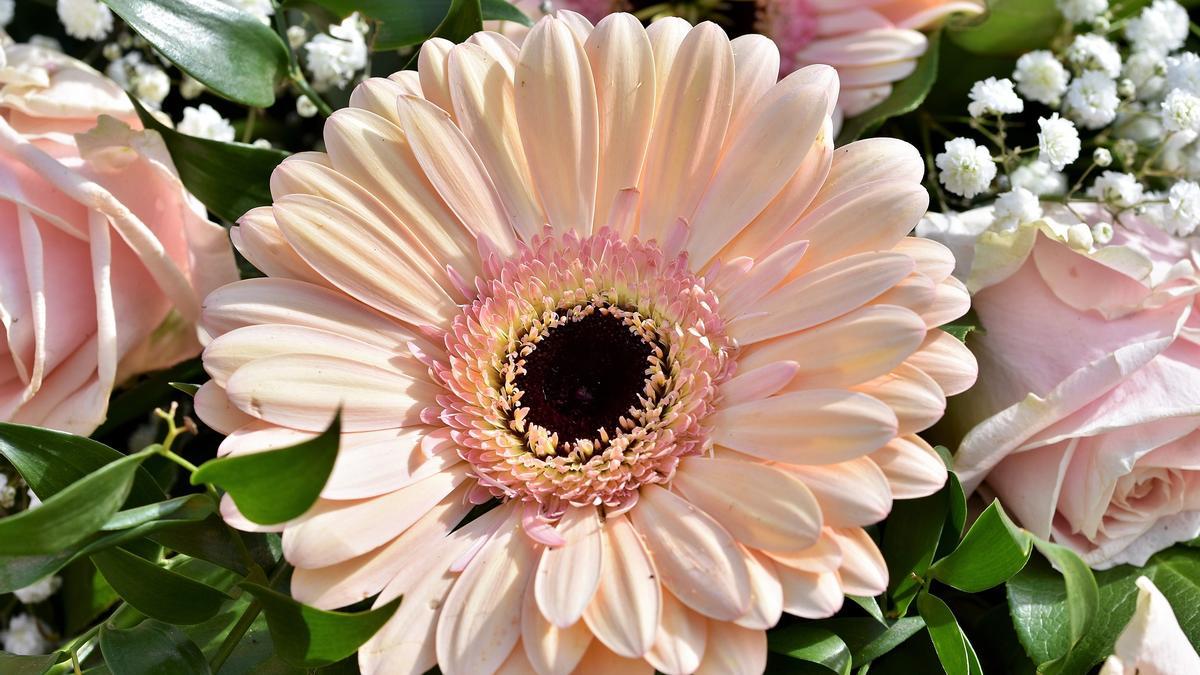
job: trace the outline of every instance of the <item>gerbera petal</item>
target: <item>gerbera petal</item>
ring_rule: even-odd
[[[646,31],[632,14],[611,14],[601,20],[584,45],[591,68],[596,90],[599,114],[599,169],[596,196],[595,223],[608,224],[610,210],[620,190],[638,186],[654,116],[656,87],[654,55]]]
[[[933,426],[944,414],[946,406],[945,396],[936,381],[915,366],[905,363],[889,373],[861,385],[856,385],[854,389],[870,395],[889,405],[896,414],[899,424],[899,435],[913,434]]]
[[[918,350],[907,358],[907,363],[920,369],[938,382],[946,396],[951,396],[967,390],[974,384],[978,374],[978,366],[974,356],[964,344],[952,335],[942,330],[931,330]]]
[[[432,275],[422,252],[416,253],[383,224],[329,200],[309,195],[290,195],[274,202],[274,212],[288,241],[307,262],[346,293],[371,306],[415,325],[443,325],[456,310],[456,303]],[[338,223],[339,227],[331,228],[330,223]]]
[[[322,567],[339,563],[379,547],[410,527],[449,495],[467,477],[464,470],[449,470],[432,476],[394,492],[370,499],[341,501],[320,500],[304,515],[289,524],[283,535],[283,550],[288,559],[300,567]]]
[[[825,66],[812,66],[793,73],[770,89],[748,113],[738,132],[730,138],[719,168],[689,220],[692,226],[688,250],[699,268],[715,255],[761,212],[780,192],[802,164],[805,155],[794,150],[795,146],[808,147],[821,131],[832,103],[837,98],[837,79],[835,71]],[[779,143],[780,138],[793,139],[787,144]]]
[[[831,528],[827,527],[822,530],[821,537],[816,544],[799,552],[789,553],[784,553],[768,551],[761,552],[776,564],[775,570],[778,575],[783,567],[814,573],[835,573],[842,563],[842,551],[833,537]]]
[[[565,545],[548,549],[542,554],[534,584],[539,608],[548,620],[557,626],[565,628],[577,622],[592,599],[601,581],[602,562],[604,557],[599,513],[593,506],[569,508],[558,523],[557,531],[566,541]]]
[[[661,102],[668,78],[680,47],[692,28],[691,24],[679,17],[669,16],[653,22],[646,29],[647,35],[651,43],[655,65],[656,100]]]
[[[871,455],[870,459],[879,466],[887,478],[894,499],[911,499],[926,496],[939,490],[947,479],[947,469],[942,459],[930,445],[918,436],[913,435],[894,439]]]
[[[399,125],[400,121],[397,113],[396,102],[400,96],[416,94],[420,95],[419,91],[414,92],[399,82],[387,78],[373,77],[365,80],[354,88],[349,99],[350,106],[363,109],[380,116],[393,124]]]
[[[745,117],[763,95],[775,85],[779,75],[780,53],[775,43],[765,36],[754,34],[746,34],[731,40],[735,67],[735,93],[728,132],[731,137],[738,131]]]
[[[448,206],[475,236],[487,238],[490,244],[506,255],[515,251],[516,241],[514,227],[487,171],[471,144],[446,113],[420,97],[403,96],[397,102],[401,126],[421,167]]]
[[[795,388],[854,385],[867,381],[892,370],[917,351],[928,330],[920,317],[909,310],[893,306],[868,306],[810,329],[755,344],[740,359],[740,367],[753,368],[775,361],[788,360],[797,362],[801,368],[793,382]]]
[[[799,241],[786,244],[761,259],[754,261],[748,272],[730,276],[728,287],[719,289],[721,299],[732,320],[748,312],[757,313],[755,307],[759,301],[788,276],[807,250],[808,242]]]
[[[966,314],[970,306],[970,297],[966,287],[962,282],[953,277],[949,277],[936,286],[936,294],[932,306],[921,314],[930,328],[934,328],[952,321]]]
[[[223,389],[214,382],[210,381],[202,385],[195,395],[194,400],[194,407],[201,420],[210,427],[222,434],[229,435],[239,428],[254,421],[254,418],[242,412],[230,402]]]
[[[777,569],[782,586],[785,611],[796,616],[809,619],[825,618],[833,615],[840,609],[844,601],[844,595],[836,572],[808,572],[779,565]]]
[[[458,46],[450,55],[449,64],[450,85],[458,125],[479,154],[520,237],[527,241],[545,224],[546,218],[532,189],[532,176],[522,149],[516,117],[512,64],[500,61],[482,46],[475,44]],[[517,49],[508,42],[514,53]]]
[[[798,479],[770,466],[717,458],[691,457],[681,462],[674,484],[693,503],[716,520],[741,544],[754,548],[782,551],[800,550],[816,542],[822,526],[820,507],[808,488]]]
[[[640,234],[643,238],[663,240],[678,218],[689,218],[700,200],[717,164],[724,141],[732,105],[734,72],[733,52],[728,39],[719,27],[711,23],[702,23],[689,31],[678,50],[662,91],[647,155],[643,183],[643,201]]]
[[[609,649],[599,640],[595,640],[591,644],[580,663],[577,672],[593,675],[651,675],[654,671],[653,667],[643,659],[633,659],[620,656]]]
[[[539,609],[535,594],[535,584],[528,584],[521,613],[522,644],[532,670],[539,675],[569,675],[579,663],[594,637],[584,622],[578,621],[568,627],[561,628],[548,621]]]
[[[842,551],[843,559],[842,565],[839,569],[839,578],[843,592],[848,594],[869,597],[879,595],[887,589],[888,581],[887,565],[880,551],[869,535],[862,528],[833,528],[833,535]]]
[[[708,622],[706,618],[690,610],[669,593],[663,593],[662,597],[663,603],[661,615],[654,644],[644,657],[659,672],[669,675],[688,675],[695,672],[700,663],[706,648]]]
[[[737,619],[735,623],[746,628],[765,630],[775,626],[780,619],[783,611],[782,588],[773,562],[766,555],[743,548],[743,553],[750,576],[752,592],[750,606],[746,613]]]
[[[423,97],[442,108],[446,113],[453,114],[448,72],[448,63],[449,55],[454,48],[454,43],[438,36],[424,42],[418,57],[418,73]]]
[[[916,263],[916,270],[934,282],[939,283],[950,276],[955,268],[955,259],[953,254],[946,246],[928,239],[916,237],[906,237],[896,244],[894,251],[912,257]]]
[[[625,515],[608,518],[603,528],[603,576],[599,587],[583,615],[586,625],[604,645],[617,654],[631,658],[641,657],[653,644],[661,610],[662,594],[655,566],[641,539]]]
[[[852,459],[876,450],[895,437],[897,426],[895,414],[877,399],[855,392],[816,389],[796,392],[720,410],[712,415],[713,439],[717,444],[762,458],[776,461],[811,464],[831,464]]]
[[[280,230],[271,206],[253,208],[238,219],[238,226],[231,228],[230,235],[235,247],[257,269],[274,278],[302,280],[316,285],[329,286],[328,282],[295,252]]]
[[[465,568],[446,598],[437,626],[436,644],[439,667],[448,675],[486,673],[495,671],[519,641],[521,631],[519,617],[527,583],[536,561],[536,545],[521,533],[520,512],[514,508],[512,515]]]
[[[564,21],[551,16],[537,23],[526,38],[521,49],[516,76],[517,85],[522,91],[516,102],[517,117],[529,166],[549,223],[559,234],[572,231],[587,235],[591,232],[596,199],[599,129],[596,91],[588,59],[579,40]]]
[[[709,644],[699,668],[695,670],[695,675],[756,675],[763,672],[767,665],[767,637],[764,631],[745,628],[729,623],[709,621]]]
[[[731,535],[710,516],[675,494],[655,485],[642,486],[637,506],[630,511],[630,518],[651,553],[664,586],[686,605],[708,617],[725,621],[732,620],[743,614],[748,607],[750,584],[745,563]]]
[[[777,361],[741,373],[721,385],[720,390],[724,406],[730,407],[767,398],[777,393],[792,380],[799,369],[799,365],[793,361]]]
[[[258,360],[240,367],[228,380],[227,393],[231,402],[244,412],[264,420],[297,429],[319,431],[326,428],[335,411],[341,408],[343,429],[350,431],[364,431],[420,424],[420,409],[434,400],[439,388],[423,380],[414,379],[394,369],[384,369],[341,357],[309,354],[287,354]]]
[[[887,478],[879,467],[866,456],[847,461],[823,466],[803,465],[779,465],[800,478],[811,491],[820,505],[825,524],[833,526],[864,526],[878,522],[888,515],[892,502],[892,496]]]
[[[911,273],[914,268],[913,260],[905,255],[886,252],[873,252],[854,255],[831,262],[793,280],[767,295],[754,305],[752,313],[731,323],[729,333],[744,345],[806,329],[856,309],[890,289]]]

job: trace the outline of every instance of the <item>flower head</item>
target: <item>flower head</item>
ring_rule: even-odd
[[[1192,132],[1200,132],[1200,97],[1184,90],[1176,88],[1169,92],[1162,104],[1163,128],[1169,132],[1187,131]]]
[[[1051,52],[1044,50],[1037,50],[1022,55],[1017,61],[1013,77],[1017,84],[1017,90],[1026,98],[1048,105],[1057,105],[1066,90],[1070,77],[1065,67]]]
[[[518,48],[498,33],[480,33],[460,46],[433,39],[421,50],[419,71],[366,80],[325,124],[326,153],[301,153],[283,161],[273,176],[274,205],[251,210],[232,233],[241,251],[270,277],[234,283],[207,298],[203,330],[212,338],[203,360],[214,379],[197,394],[198,414],[228,435],[221,453],[251,452],[313,435],[343,406],[342,450],[321,498],[309,512],[281,526],[295,597],[320,607],[340,607],[377,594],[379,604],[404,594],[400,610],[359,652],[364,673],[421,673],[435,665],[449,675],[495,671],[590,672],[621,657],[673,674],[735,662],[752,671],[765,666],[765,633],[785,612],[814,618],[836,612],[844,593],[873,594],[886,588],[886,565],[861,526],[882,519],[894,497],[931,493],[946,476],[936,454],[914,434],[937,420],[947,395],[970,385],[975,365],[961,344],[934,327],[965,311],[967,299],[945,248],[907,235],[927,206],[919,154],[895,139],[870,139],[833,151],[831,130],[838,78],[828,66],[805,67],[777,83],[777,69],[753,68],[774,46],[758,38],[732,43],[717,26],[666,18],[645,29],[632,15],[612,14],[593,27],[579,15],[561,11],[538,21]],[[233,525],[255,527],[227,500],[222,512]]]
[[[1056,0],[1056,4],[1060,11],[1067,20],[1073,23],[1083,23],[1092,21],[1108,10],[1108,0]]]
[[[1111,171],[1105,171],[1097,178],[1089,189],[1088,194],[1118,208],[1130,208],[1142,200],[1144,188],[1136,176],[1126,173]]]
[[[987,148],[976,144],[972,139],[960,137],[946,142],[944,151],[935,157],[935,162],[939,172],[939,181],[952,193],[966,198],[970,198],[988,189],[997,172],[996,166]]]
[[[1187,10],[1175,0],[1155,0],[1152,4],[1142,9],[1140,13],[1126,23],[1124,34],[1135,49],[1162,55],[1175,51],[1183,46],[1188,34],[1189,19]]]
[[[1059,117],[1058,113],[1053,113],[1050,118],[1039,118],[1038,122],[1040,130],[1038,134],[1039,148],[1039,160],[1046,163],[1055,170],[1060,170],[1077,160],[1081,149],[1081,143],[1077,129],[1071,121]]]
[[[1102,36],[1095,34],[1081,34],[1076,36],[1066,51],[1066,57],[1070,63],[1082,71],[1099,71],[1111,78],[1115,78],[1120,75],[1122,67],[1122,59],[1116,45]]]
[[[1097,129],[1109,125],[1116,117],[1119,101],[1116,82],[1110,77],[1101,71],[1087,70],[1070,82],[1065,99],[1064,112],[1087,129]]]
[[[997,196],[994,206],[995,227],[1002,230],[1009,230],[1028,223],[1035,221],[1041,217],[1042,211],[1038,196],[1023,187],[1017,187],[1012,190],[1001,194]]]
[[[44,636],[44,632],[48,632],[48,628],[32,615],[23,613],[13,615],[5,629],[0,632],[0,643],[5,651],[11,654],[27,656],[45,654],[51,647],[49,640]]]
[[[96,0],[57,0],[56,8],[59,19],[68,35],[81,40],[100,40],[106,37],[112,29],[113,23],[113,16],[110,9]]]
[[[1175,236],[1184,237],[1192,235],[1200,226],[1200,185],[1191,181],[1178,181],[1169,190],[1163,219],[1163,223],[1168,232]]]
[[[235,137],[235,131],[231,123],[209,104],[203,103],[195,107],[189,106],[184,108],[182,119],[178,125],[177,130],[182,133],[207,139],[228,142],[232,142]]]
[[[312,77],[314,87],[319,91],[346,86],[358,71],[366,66],[368,51],[363,32],[362,20],[356,12],[338,24],[331,26],[328,33],[321,33],[317,35],[304,46],[307,67]]]
[[[998,80],[994,77],[990,77],[985,80],[974,83],[969,93],[970,102],[968,106],[968,111],[972,117],[980,117],[986,114],[1000,115],[1023,112],[1024,108],[1024,103],[1014,90],[1014,85],[1012,81],[1006,78]]]

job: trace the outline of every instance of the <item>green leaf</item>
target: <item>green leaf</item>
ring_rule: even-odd
[[[949,333],[961,342],[965,343],[969,334],[976,332],[986,335],[986,331],[981,328],[979,320],[972,307],[967,313],[950,323],[939,326],[942,330]]]
[[[795,659],[818,664],[835,673],[842,675],[848,675],[851,667],[851,653],[844,641],[828,630],[806,623],[801,623],[770,633],[768,638],[770,650]]]
[[[281,523],[301,515],[315,502],[326,482],[337,456],[341,425],[339,412],[326,430],[321,435],[293,446],[263,452],[211,460],[202,465],[190,478],[193,485],[209,483],[219,486],[228,492],[241,513],[254,522],[264,524]]]
[[[463,42],[473,34],[482,30],[482,10],[480,0],[451,0],[448,12],[431,37],[440,37],[455,43]]]
[[[78,634],[91,625],[96,618],[112,606],[119,598],[89,560],[79,560],[62,570],[62,588],[60,594],[65,611],[65,634],[70,635]]]
[[[974,651],[949,608],[943,601],[923,590],[918,596],[916,603],[920,614],[925,623],[941,664],[947,675],[973,675],[980,671],[977,656],[972,663]]]
[[[84,437],[43,428],[5,423],[0,423],[0,454],[10,461],[35,493],[43,500],[47,499],[106,465],[127,456],[103,444]],[[129,502],[134,505],[149,503],[166,499],[165,495],[152,476],[139,466],[130,492]]]
[[[99,532],[85,540],[75,547],[51,554],[26,556],[4,557],[0,566],[0,593],[7,592],[26,586],[59,570],[72,562],[96,552],[124,544],[133,544],[149,534],[185,523],[201,520],[213,513],[212,501],[205,503],[187,499],[179,504],[179,508],[170,513],[163,513],[161,519],[143,523],[130,529],[108,533]]]
[[[942,488],[947,492],[949,502],[946,520],[935,556],[939,559],[957,547],[965,527],[967,514],[966,498],[960,482],[955,472],[950,469],[946,485]]]
[[[1088,632],[1099,609],[1099,590],[1094,576],[1091,570],[1077,554],[1066,548],[1043,540],[1035,539],[1034,543],[1040,553],[1062,573],[1065,584],[1068,624],[1070,640],[1070,647],[1074,647]]]
[[[1062,22],[1062,18],[1054,3],[1043,0],[989,0],[987,12],[977,17],[950,21],[945,28],[949,40],[971,53],[990,56],[1005,55],[1017,55],[1048,46],[1057,33]]]
[[[194,398],[202,385],[182,382],[168,382],[170,387],[188,395]]]
[[[27,656],[23,655],[16,655],[0,651],[0,673],[7,675],[41,675],[56,663],[65,659],[67,655],[60,652],[44,655]]]
[[[239,143],[228,143],[186,135],[166,127],[144,109],[135,97],[131,97],[144,126],[157,132],[163,137],[184,185],[212,212],[225,221],[234,222],[253,207],[268,205],[272,202],[269,186],[270,175],[274,169],[289,154],[283,151]]]
[[[993,501],[978,518],[953,552],[930,567],[930,575],[945,584],[968,593],[979,592],[999,585],[1016,574],[1024,567],[1030,556],[1033,537],[1013,524],[997,501]]]
[[[889,625],[871,618],[849,617],[828,619],[800,625],[814,626],[833,633],[843,641],[850,651],[853,668],[859,668],[890,652],[924,627],[924,622],[918,617],[907,617],[899,619]],[[791,628],[785,628],[775,632],[785,632]],[[771,648],[775,650],[774,642],[769,641]]]
[[[251,572],[246,559],[242,553],[243,545],[236,538],[240,535],[226,525],[217,514],[204,519],[188,522],[162,529],[150,535],[151,539],[169,549],[215,564],[244,576]]]
[[[374,50],[391,50],[420,43],[436,33],[451,11],[451,0],[407,0],[403,3],[392,0],[311,0],[342,18],[356,11],[369,18],[379,21],[380,25],[374,43]],[[498,20],[511,21],[530,26],[531,22],[523,12],[504,0],[483,0],[479,3],[483,20]]]
[[[908,113],[920,106],[932,88],[937,76],[941,35],[940,30],[928,36],[928,47],[924,55],[920,57],[912,74],[895,84],[888,98],[871,108],[856,116],[846,120],[837,139],[836,145],[841,146],[856,140],[871,131],[879,127],[887,119]]]
[[[251,107],[269,107],[275,102],[275,87],[288,75],[288,50],[277,34],[254,16],[220,0],[102,0],[161,54],[181,69],[219,95]]]
[[[121,675],[208,675],[211,671],[200,649],[177,627],[152,619],[148,619],[130,629],[120,629],[105,625],[100,630],[100,646],[106,663],[112,672]]]
[[[92,555],[91,559],[118,595],[136,609],[146,615],[169,623],[186,625],[200,623],[214,616],[230,598],[225,593],[121,549],[113,548]]]
[[[100,529],[125,501],[130,492],[138,465],[151,454],[143,451],[107,464],[45,500],[40,507],[24,511],[0,520],[0,556],[44,555],[58,553],[81,542]]]
[[[944,488],[931,495],[917,499],[896,501],[883,529],[881,550],[888,567],[890,595],[899,614],[903,615],[920,587],[920,583],[913,576],[924,577],[933,559],[942,531],[948,503],[948,489]]]
[[[381,607],[357,613],[350,613],[320,610],[300,603],[290,597],[258,584],[244,582],[239,585],[255,597],[263,607],[277,652],[286,662],[299,667],[319,667],[335,663],[352,654],[378,631],[381,626],[391,617],[399,606],[401,598],[397,598]]]
[[[1200,556],[1187,547],[1177,547],[1155,554],[1143,567],[1121,566],[1093,573],[1098,590],[1096,610],[1090,623],[1077,642],[1072,645],[1071,615],[1083,610],[1070,608],[1076,600],[1071,597],[1069,582],[1040,558],[1033,561],[1022,572],[1007,583],[1007,594],[1014,627],[1021,643],[1029,657],[1046,673],[1084,674],[1112,653],[1115,640],[1133,614],[1137,599],[1136,577],[1144,575],[1151,579],[1171,604],[1181,627],[1195,648],[1200,649]]]
[[[153,522],[168,519],[181,512],[188,513],[188,519],[199,519],[216,510],[216,506],[212,498],[206,494],[192,494],[156,503],[132,508],[117,512],[101,527],[101,531],[115,531],[129,529]]]
[[[875,597],[847,595],[846,598],[860,607],[865,611],[880,624],[886,625],[886,622],[878,602]]]

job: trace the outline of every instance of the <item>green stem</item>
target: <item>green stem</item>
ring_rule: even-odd
[[[230,632],[222,642],[210,663],[210,668],[213,673],[219,673],[220,669],[232,653],[262,610],[262,605],[256,600],[252,600]],[[274,587],[290,568],[287,563],[281,561],[272,574],[268,582],[268,587]]]
[[[275,3],[274,22],[277,33],[287,48],[289,62],[288,75],[294,87],[310,100],[324,117],[332,115],[332,109],[324,100],[311,86],[306,79],[300,66],[296,55],[287,38],[287,23],[284,15],[284,11],[279,2]]]
[[[252,136],[258,112],[258,108],[250,108],[247,115],[243,130],[241,142],[246,143],[250,143],[252,139]]]

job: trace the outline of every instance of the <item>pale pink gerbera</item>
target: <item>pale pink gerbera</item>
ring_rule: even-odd
[[[893,83],[902,80],[914,71],[917,61],[926,51],[929,42],[921,31],[932,27],[951,14],[958,12],[976,14],[983,10],[979,0],[759,0],[759,29],[779,45],[781,53],[781,71],[785,74],[805,65],[820,63],[831,65],[837,69],[842,87],[838,111],[848,117],[853,117],[880,103],[890,95]]]
[[[212,340],[203,359],[213,379],[196,397],[201,417],[228,436],[222,453],[254,452],[312,435],[344,405],[342,450],[322,497],[309,512],[281,527],[295,597],[322,608],[405,597],[395,617],[359,651],[365,673],[421,673],[436,663],[447,675],[522,672],[733,672],[761,672],[767,655],[764,633],[784,612],[816,618],[837,612],[845,594],[874,595],[886,588],[886,565],[863,527],[885,517],[893,500],[931,493],[946,474],[936,454],[914,434],[941,416],[945,398],[973,381],[976,364],[960,344],[936,327],[968,306],[947,248],[906,235],[926,209],[921,159],[910,145],[879,138],[832,150],[829,132],[838,79],[830,67],[805,68],[776,84],[775,46],[761,35],[728,40],[719,27],[667,19],[646,30],[629,14],[610,15],[594,28],[580,15],[563,12],[539,20],[519,50],[502,36],[482,32],[460,46],[434,40],[422,52],[419,71],[366,81],[326,124],[326,151],[286,159],[273,176],[274,205],[249,212],[233,235],[243,253],[271,277],[230,284],[207,298],[202,321]],[[233,524],[253,528],[226,502],[222,511]]]

